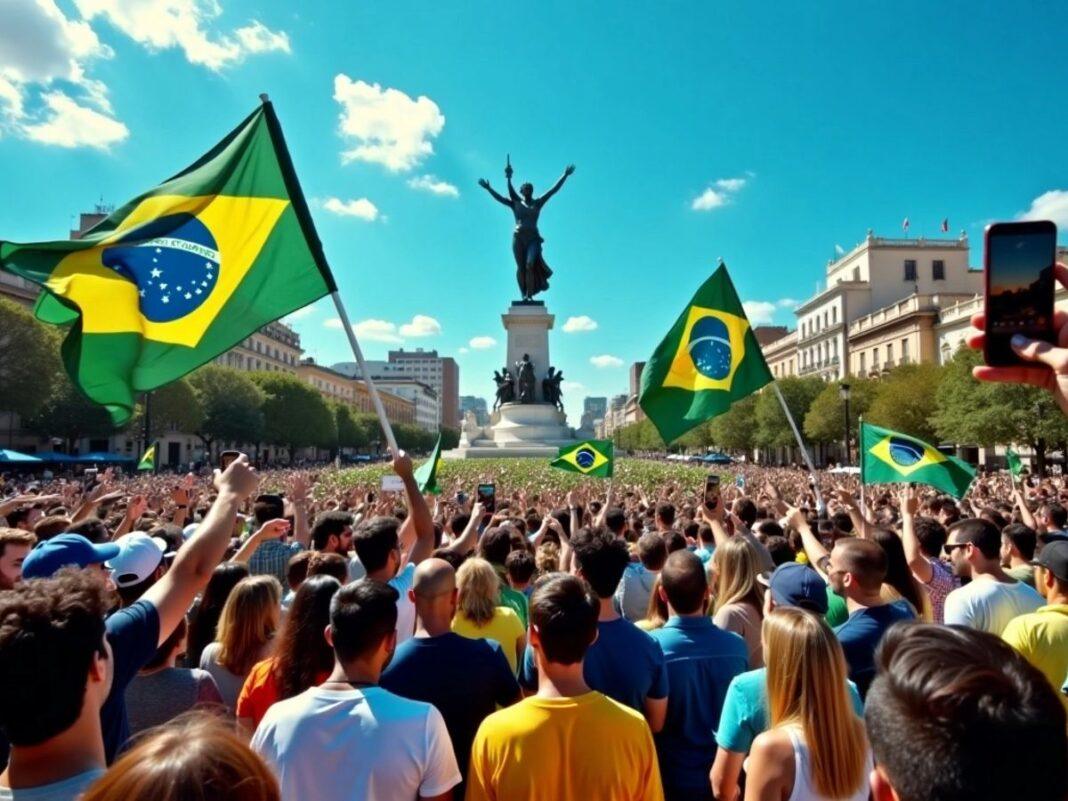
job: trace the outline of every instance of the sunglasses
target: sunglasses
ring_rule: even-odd
[[[943,550],[946,554],[950,554],[955,549],[965,547],[971,543],[960,543],[950,544],[948,543],[943,546]]]

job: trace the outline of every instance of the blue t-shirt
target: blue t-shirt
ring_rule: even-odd
[[[673,788],[699,788],[704,792],[708,789],[709,774],[716,751],[715,731],[719,721],[724,698],[732,679],[748,668],[748,650],[743,637],[716,627],[708,616],[676,617],[670,618],[663,627],[650,633],[660,645],[666,661],[671,690],[664,729],[654,736],[664,785]]]
[[[496,641],[488,639],[472,639],[450,632],[434,637],[413,637],[398,647],[387,669],[381,676],[380,687],[406,698],[431,703],[443,715],[461,772],[466,775],[472,742],[481,722],[499,706],[505,706],[514,702],[519,696],[519,686],[501,647]]]
[[[753,740],[768,728],[767,718],[766,669],[762,667],[736,676],[728,688],[716,734],[716,741],[719,747],[737,753],[747,754],[751,748]],[[849,694],[857,716],[863,716],[863,704],[855,683],[847,680]]]
[[[694,550],[695,555],[697,555],[703,564],[708,564],[713,558],[715,550],[715,546],[713,545],[702,544]]]
[[[896,601],[878,606],[862,608],[851,613],[844,623],[833,629],[842,647],[849,670],[849,677],[856,685],[862,698],[864,698],[876,672],[874,661],[875,650],[887,629],[896,622],[914,619],[915,615],[906,601]]]
[[[612,621],[598,622],[598,637],[588,650],[584,662],[584,679],[591,688],[644,714],[645,698],[661,699],[668,695],[669,680],[663,653],[656,640],[629,621],[620,618]],[[532,648],[528,644],[520,673],[520,683],[526,690],[537,690],[537,670]]]
[[[160,630],[159,614],[154,605],[143,600],[112,613],[105,621],[106,633],[113,655],[113,678],[110,692],[101,709],[101,721],[106,760],[110,764],[129,738],[130,734],[125,697],[127,687],[141,669],[154,655],[159,644]]]

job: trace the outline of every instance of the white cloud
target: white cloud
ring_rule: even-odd
[[[718,179],[715,183],[716,187],[726,192],[732,193],[738,191],[746,185],[747,180],[744,178],[730,178],[726,179]]]
[[[725,192],[718,192],[710,187],[691,201],[691,209],[695,211],[708,211],[725,205],[729,202]]]
[[[379,210],[371,201],[366,198],[352,199],[344,201],[335,197],[329,197],[321,204],[325,210],[337,215],[356,217],[368,221],[375,221],[379,216]]]
[[[188,61],[216,71],[242,60],[246,55],[274,51],[291,52],[287,34],[271,30],[256,20],[230,34],[220,34],[209,29],[222,12],[222,6],[215,0],[75,0],[75,4],[86,21],[102,17],[135,41],[150,50],[181,49]]]
[[[314,304],[310,304],[292,312],[283,319],[288,323],[301,319],[310,315],[316,310]],[[337,327],[340,328],[340,319],[336,317],[338,323]]]
[[[795,299],[791,298],[784,298],[777,301],[777,305],[781,308],[793,308],[799,305],[799,301]]]
[[[396,332],[397,328],[394,323],[377,319],[369,319],[357,323],[354,328],[357,338],[362,340],[394,344],[399,344],[404,341]]]
[[[836,243],[834,247],[835,249],[835,253],[840,256],[844,255],[845,251],[844,247]]]
[[[1068,228],[1068,190],[1050,190],[1040,195],[1033,200],[1029,209],[1018,214],[1016,219],[1023,220],[1050,220],[1056,223],[1060,230]]]
[[[399,329],[400,336],[409,337],[426,337],[438,335],[442,332],[442,328],[439,322],[433,318],[425,315],[415,314],[410,322],[402,324]]]
[[[63,92],[56,91],[45,94],[42,99],[49,112],[41,122],[21,126],[26,138],[37,142],[69,148],[83,146],[104,149],[127,138],[129,131],[124,124],[95,110],[79,104]]]
[[[436,103],[425,95],[414,99],[400,90],[367,83],[361,80],[354,81],[344,74],[337,74],[334,83],[334,98],[341,106],[338,131],[354,146],[342,152],[342,160],[346,163],[356,160],[380,164],[393,172],[412,170],[433,152],[432,139],[439,135],[446,121]]]
[[[752,325],[763,325],[771,323],[776,308],[776,304],[764,301],[745,301],[742,305],[747,317]]]
[[[589,361],[594,366],[600,369],[621,367],[624,363],[622,359],[612,355],[605,354],[591,357]]]
[[[476,336],[470,340],[468,344],[472,349],[479,350],[483,350],[491,348],[495,346],[497,342],[493,337],[487,336]]]
[[[598,329],[598,323],[587,315],[569,317],[567,321],[562,325],[562,330],[567,333],[588,332]]]
[[[573,392],[577,392],[585,389],[585,385],[577,381],[565,380],[561,382],[561,387],[564,391]]]
[[[429,174],[425,174],[420,176],[409,179],[407,183],[410,188],[428,192],[439,196],[458,197],[460,192],[456,186],[444,181],[438,179],[434,176]]]

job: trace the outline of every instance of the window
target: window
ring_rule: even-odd
[[[852,280],[856,282],[860,282],[860,269],[858,265],[853,268],[853,276]]]
[[[901,353],[902,363],[908,363],[909,359],[909,342],[907,338],[901,340]]]
[[[877,371],[879,368],[879,351],[877,347],[872,349],[872,369]]]
[[[932,263],[932,280],[939,281],[945,280],[945,268],[943,260],[934,260]]]
[[[862,351],[859,355],[859,372],[862,378],[866,374],[866,354]]]
[[[891,366],[893,362],[893,343],[886,343],[886,361],[888,366]]]
[[[917,265],[916,260],[910,259],[904,260],[904,281],[917,281]]]
[[[837,324],[837,307],[833,307],[831,311],[831,318],[832,324]]]

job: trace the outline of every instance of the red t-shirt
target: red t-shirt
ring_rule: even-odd
[[[258,726],[269,707],[280,699],[280,689],[275,670],[278,657],[272,657],[256,663],[248,674],[237,701],[236,708],[236,718],[251,718],[254,728]],[[329,672],[323,672],[316,677],[316,685],[323,683],[329,676]]]

